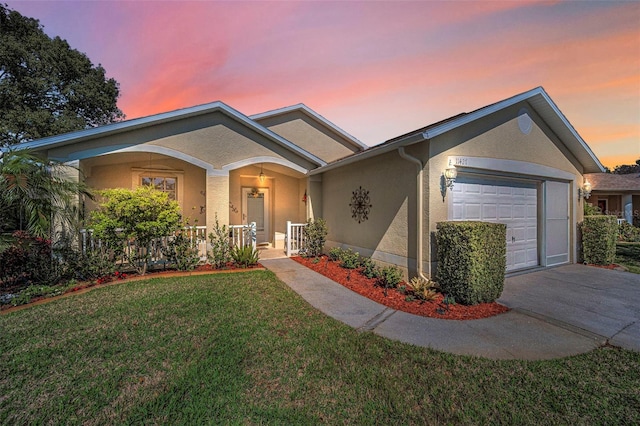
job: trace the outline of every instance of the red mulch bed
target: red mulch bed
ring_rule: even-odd
[[[8,304],[0,305],[0,312],[18,310],[33,304],[40,302],[54,300],[70,293],[82,292],[94,287],[98,287],[119,281],[131,281],[176,276],[181,276],[198,275],[212,273],[239,272],[255,269],[264,269],[263,265],[259,263],[247,268],[242,268],[230,261],[224,268],[218,269],[214,268],[209,264],[199,265],[191,271],[179,271],[170,269],[166,270],[150,270],[143,276],[133,272],[128,273],[116,272],[112,275],[104,276],[95,280],[80,282],[75,286],[66,290],[63,295],[48,297],[35,297],[27,304],[15,306]],[[0,294],[11,293],[10,289],[4,289]]]
[[[357,270],[350,270],[340,267],[338,262],[331,261],[328,257],[322,256],[319,261],[315,263],[313,258],[291,257],[297,262],[372,300],[394,309],[422,316],[442,319],[459,320],[466,320],[488,318],[506,312],[508,308],[495,302],[478,304],[473,306],[467,306],[459,304],[449,305],[443,303],[443,295],[439,293],[435,300],[423,302],[418,300],[410,301],[405,300],[406,295],[395,289],[389,289],[386,296],[383,288],[375,285],[376,280],[366,278]],[[407,285],[404,281],[401,285]]]
[[[589,266],[606,269],[612,270],[620,268],[620,265],[614,264],[605,265],[593,264],[587,264],[587,266]]]

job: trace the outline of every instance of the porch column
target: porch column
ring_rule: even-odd
[[[220,226],[229,224],[229,176],[228,171],[216,171],[213,173],[208,172],[206,179],[206,215],[207,235],[212,231],[215,223],[216,215]]]
[[[633,205],[632,194],[625,194],[621,196],[621,207],[623,211],[624,218],[629,224],[633,224]]]
[[[307,183],[307,216],[305,219],[310,219],[314,220],[317,218],[322,217],[322,175],[313,175],[308,178]]]

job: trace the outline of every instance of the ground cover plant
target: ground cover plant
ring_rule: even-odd
[[[632,243],[618,242],[616,245],[616,264],[620,265],[626,268],[628,272],[640,274],[640,243]]]
[[[451,355],[388,340],[370,333],[360,333],[318,312],[266,270],[245,273],[148,280],[125,283],[0,316],[0,424],[8,424],[270,424],[594,424],[640,423],[640,353],[606,347],[578,356],[552,361],[499,361]]]

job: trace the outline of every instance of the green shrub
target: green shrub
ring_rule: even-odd
[[[229,231],[226,225],[220,226],[218,218],[216,213],[213,231],[208,236],[210,241],[211,249],[207,254],[209,262],[211,263],[213,267],[218,269],[223,268],[230,262],[232,261],[231,251],[231,247],[229,239]]]
[[[149,248],[154,240],[170,235],[181,227],[181,216],[178,203],[169,199],[168,194],[148,186],[140,186],[134,190],[118,188],[99,191],[104,199],[100,204],[98,210],[91,212],[91,222],[95,236],[107,244],[110,248],[119,250],[118,255],[123,255],[130,265],[135,268],[140,275],[145,275],[151,259],[151,253]],[[128,241],[133,241],[135,245],[131,250],[123,250]]]
[[[321,218],[313,220],[309,219],[303,230],[305,245],[300,254],[307,257],[319,257],[323,252],[328,232],[326,221]]]
[[[616,242],[618,235],[617,217],[608,215],[597,215],[595,216],[585,216],[581,225],[583,258],[585,263],[591,264],[606,265],[612,264],[615,260]]]
[[[591,204],[585,201],[583,204],[583,212],[585,216],[598,215],[602,215],[602,211],[599,206]]]
[[[640,228],[632,225],[625,221],[618,226],[618,240],[622,242],[640,242]]]
[[[51,240],[33,236],[25,231],[17,231],[12,234],[12,245],[0,253],[0,288],[12,288],[17,289],[33,285],[54,285],[61,279],[61,265],[58,259],[52,256]]]
[[[328,255],[330,259],[330,260],[335,261],[339,261],[337,260],[341,259],[342,253],[343,250],[339,247],[333,247],[335,248],[331,248]]]
[[[188,234],[183,231],[178,231],[175,236],[169,238],[167,242],[167,247],[163,248],[163,252],[171,264],[175,266],[178,271],[190,271],[194,269],[200,261],[200,258],[196,239],[192,240]],[[195,233],[195,226],[191,231]]]
[[[388,266],[381,269],[379,275],[377,279],[377,285],[383,287],[385,291],[385,297],[387,289],[396,288],[401,281],[402,281],[403,275],[399,268],[395,266]]]
[[[380,270],[374,261],[370,258],[363,258],[361,261],[362,270],[362,274],[366,277],[371,279],[372,278],[378,278],[380,274]]]
[[[357,269],[360,265],[360,257],[358,252],[354,252],[350,247],[348,250],[342,250],[340,257],[340,267],[347,269]]]
[[[459,302],[466,305],[471,305],[495,301],[501,294],[503,290],[506,265],[506,225],[494,223],[470,221],[438,222],[436,236],[438,261],[436,279],[440,286],[442,292],[452,297]]]
[[[234,263],[241,267],[246,268],[257,264],[259,260],[259,251],[250,245],[245,246],[238,246],[234,247],[231,251],[231,255],[233,259]]]

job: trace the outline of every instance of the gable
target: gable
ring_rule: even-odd
[[[363,150],[367,147],[353,137],[326,120],[302,104],[251,116],[251,118],[274,132],[327,162],[335,161]]]
[[[172,152],[183,154],[193,162],[207,164],[216,170],[252,158],[273,158],[282,162],[295,164],[298,169],[310,170],[326,163],[324,161],[220,102],[127,121],[38,140],[19,145],[21,149],[31,149],[37,152],[46,153],[49,158],[65,161],[77,160],[110,153],[135,150],[142,151],[146,149]]]

